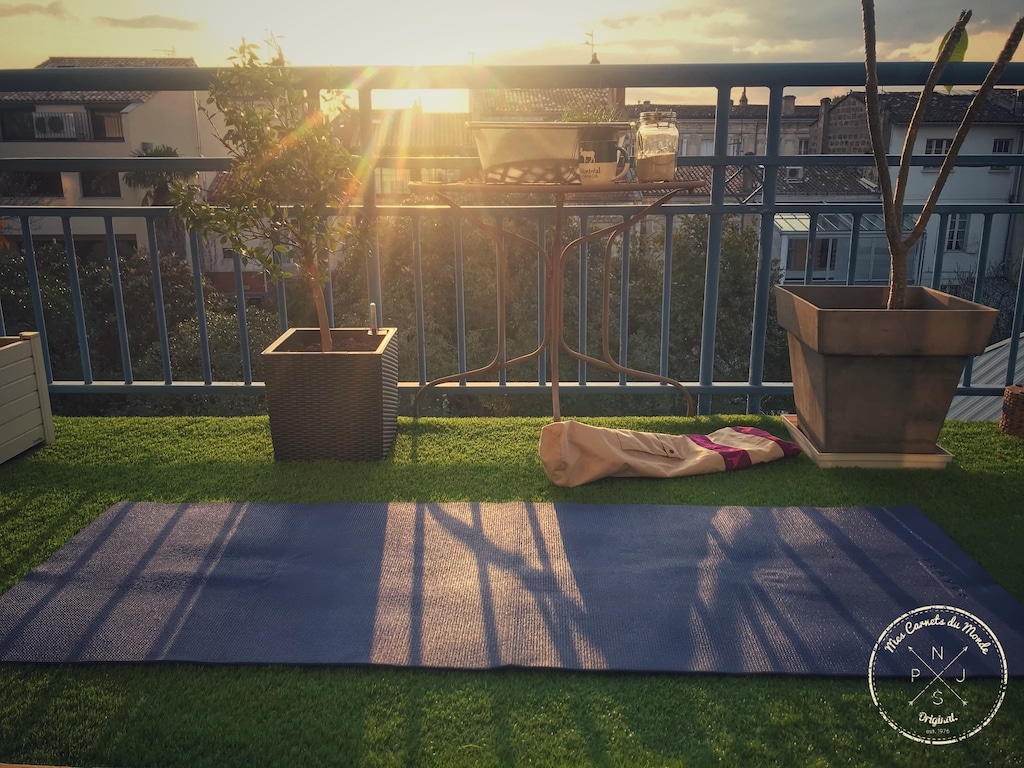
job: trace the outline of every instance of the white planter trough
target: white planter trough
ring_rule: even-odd
[[[17,336],[0,336],[0,464],[35,446],[52,442],[55,438],[40,336],[38,332],[27,332]]]

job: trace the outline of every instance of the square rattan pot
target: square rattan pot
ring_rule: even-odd
[[[375,336],[366,328],[332,328],[334,350],[327,353],[319,351],[319,330],[297,327],[286,332],[261,354],[275,460],[318,460],[369,461],[384,459],[390,451],[397,429],[398,393],[398,360],[396,328],[381,328]]]

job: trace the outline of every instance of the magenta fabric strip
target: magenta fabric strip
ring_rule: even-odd
[[[801,453],[801,448],[797,443],[785,440],[774,435],[768,432],[754,427],[744,426],[731,427],[735,431],[760,437],[773,442],[780,446],[785,457],[794,456]]]
[[[690,440],[700,447],[713,451],[722,456],[727,471],[745,468],[752,466],[752,462],[747,451],[735,447],[722,445],[714,442],[704,435],[685,435]]]

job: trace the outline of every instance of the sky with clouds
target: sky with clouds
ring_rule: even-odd
[[[860,4],[857,0],[716,0],[713,4],[703,0],[516,0],[507,4],[462,0],[221,0],[56,0],[49,2],[0,2],[0,24],[4,29],[0,69],[33,67],[51,56],[191,56],[199,66],[220,66],[243,38],[257,43],[277,37],[291,63],[302,65],[565,64],[590,62],[589,34],[601,63],[611,64],[662,63],[859,61],[863,57]],[[876,0],[880,59],[919,60],[932,59],[942,36],[956,19],[965,0]],[[1001,47],[1007,32],[1024,8],[1019,1],[986,0],[973,4],[968,60],[990,60]]]

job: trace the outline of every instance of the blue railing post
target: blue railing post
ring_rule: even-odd
[[[235,286],[235,298],[236,312],[239,334],[243,382],[247,385],[252,385],[251,355],[249,345],[246,307],[244,289],[244,280],[241,255],[235,253],[233,257],[233,271]]]
[[[189,229],[188,234],[188,240],[193,279],[193,289],[197,310],[197,323],[199,339],[200,358],[204,384],[208,385],[212,384],[212,366],[209,347],[209,340],[201,264],[200,242],[198,234],[194,229]]]
[[[752,339],[748,382],[753,388],[763,384],[764,359],[771,284],[774,231],[774,216],[777,197],[778,165],[783,97],[783,87],[774,85],[769,92],[768,117],[766,133],[766,147],[764,169],[764,181],[759,241],[759,258],[756,278],[752,330]],[[750,393],[747,400],[747,413],[761,413],[761,397]]]
[[[373,123],[372,88],[363,87],[358,90],[358,104],[362,154],[360,163],[361,187],[363,194],[363,218],[369,230],[369,242],[366,250],[367,268],[367,287],[369,302],[376,305],[377,321],[378,327],[383,325],[384,309],[382,299],[380,260],[376,223],[377,219],[375,173],[377,154],[376,138],[377,134]]]
[[[78,339],[83,383],[87,385],[93,382],[87,331],[86,326],[77,257],[74,244],[70,216],[61,216],[63,230],[65,254],[67,266],[76,328]]]
[[[44,365],[48,384],[53,384],[53,377],[43,305],[30,220],[29,216],[21,215],[20,222],[29,289],[32,304],[36,330],[40,333],[40,339],[43,351]]]
[[[131,385],[134,379],[132,369],[128,334],[118,256],[112,216],[106,216],[104,220],[105,235],[115,314],[120,346],[124,381],[126,385]]]
[[[713,213],[709,216],[706,266],[699,381],[702,386],[710,385],[714,379],[715,343],[717,323],[718,292],[720,279],[721,251],[724,219],[722,213]],[[719,87],[716,109],[714,143],[716,156],[722,157],[728,153],[728,133],[731,108],[731,88]],[[723,206],[725,198],[726,170],[725,165],[715,165],[712,170],[711,201],[713,206]],[[711,396],[698,395],[697,412],[702,415],[710,414],[712,406]]]
[[[161,358],[164,375],[164,383],[170,385],[173,380],[170,356],[168,332],[158,249],[153,218],[146,217],[146,221],[153,288],[155,316],[161,353]]]

